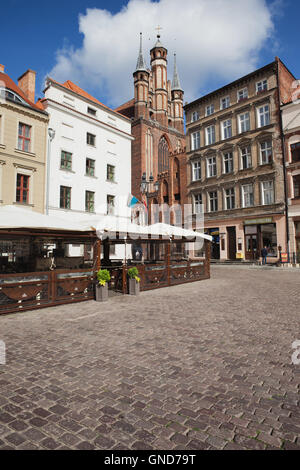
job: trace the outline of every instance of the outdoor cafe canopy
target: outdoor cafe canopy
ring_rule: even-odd
[[[162,223],[159,223],[148,226],[144,226],[133,223],[127,218],[123,217],[107,216],[97,216],[87,217],[81,220],[68,221],[63,217],[41,214],[26,208],[11,205],[0,207],[0,230],[15,229],[53,230],[79,232],[89,232],[94,231],[100,239],[110,238],[111,240],[116,239],[137,238],[138,235],[141,238],[155,237],[184,238],[189,240],[204,239],[211,241],[212,237],[203,233],[193,231]]]

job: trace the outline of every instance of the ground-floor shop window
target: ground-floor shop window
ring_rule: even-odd
[[[266,245],[268,252],[268,256],[273,257],[277,257],[278,255],[277,239],[276,224],[268,224],[264,225],[261,225],[261,248],[265,247]]]

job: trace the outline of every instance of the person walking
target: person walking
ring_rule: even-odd
[[[266,245],[261,251],[262,261],[262,265],[266,265],[267,263],[267,259],[268,251]]]

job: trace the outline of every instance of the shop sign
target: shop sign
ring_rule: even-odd
[[[271,217],[269,218],[263,218],[247,220],[244,221],[244,225],[255,225],[268,224],[273,223],[273,218]]]
[[[288,263],[288,253],[281,253],[281,262],[284,263]]]

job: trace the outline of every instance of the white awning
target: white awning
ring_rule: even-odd
[[[13,205],[8,205],[0,207],[0,229],[33,229],[52,230],[75,231],[85,232],[91,230],[88,225],[79,224],[78,222],[70,222],[63,218],[50,215],[46,215],[36,212],[31,209]]]
[[[159,223],[148,226],[144,226],[133,223],[127,218],[111,216],[95,216],[87,217],[81,220],[69,222],[65,218],[56,216],[41,214],[30,209],[12,205],[0,207],[0,229],[29,229],[52,230],[74,231],[81,232],[96,231],[98,237],[103,239],[108,237],[112,240],[117,239],[117,235],[122,238],[128,237],[134,239],[145,236],[151,236],[174,237],[179,239],[183,237],[187,239],[205,239],[211,241],[212,237],[203,233],[193,231],[162,223]]]

